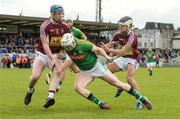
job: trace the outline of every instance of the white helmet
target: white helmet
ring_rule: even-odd
[[[64,34],[61,40],[61,46],[63,47],[70,46],[74,46],[74,37],[71,33],[67,33],[65,34]]]
[[[118,21],[119,26],[120,25],[127,25],[129,29],[132,29],[133,27],[133,19],[131,17],[127,16],[126,16],[122,18]]]

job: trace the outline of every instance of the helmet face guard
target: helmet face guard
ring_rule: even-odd
[[[71,18],[67,18],[66,21],[66,23],[73,23],[73,19]]]
[[[118,21],[119,26],[124,26],[124,25],[128,26],[128,29],[132,29],[133,27],[133,19],[131,17],[127,16],[126,16],[122,18]]]
[[[67,51],[71,51],[75,46],[74,36],[70,33],[65,33],[67,34],[64,34],[61,40],[61,46]]]
[[[63,49],[68,52],[69,51],[70,51],[76,46],[74,45],[70,45],[68,46],[64,46]]]
[[[126,37],[124,36],[128,35],[128,32],[124,31],[120,32],[120,35]]]
[[[68,24],[66,25],[69,25],[70,29],[73,25],[73,19],[69,18],[68,19],[67,18],[65,22]]]

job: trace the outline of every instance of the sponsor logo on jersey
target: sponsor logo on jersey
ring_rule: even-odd
[[[51,37],[50,39],[49,46],[60,46],[61,42],[61,37]]]
[[[69,57],[73,60],[83,60],[84,59],[84,55],[79,55],[77,56],[71,56]]]

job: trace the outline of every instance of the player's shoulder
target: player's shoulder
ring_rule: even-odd
[[[71,29],[73,29],[73,30],[78,28],[74,27],[73,25]]]
[[[135,31],[131,30],[129,33],[129,34],[137,36],[138,35]]]
[[[121,34],[120,36],[120,31],[116,31],[118,32],[115,32],[112,38],[112,41],[116,41],[120,38]]]
[[[72,29],[75,30],[79,30],[79,29],[73,26]]]
[[[76,42],[81,45],[92,45],[92,43],[86,40],[78,39],[76,39]]]
[[[50,21],[52,20],[48,19],[46,20],[43,22],[42,22],[40,27],[43,28],[44,28],[50,24],[52,22]]]
[[[73,26],[72,28],[71,28],[74,33],[76,33],[76,34],[81,32],[81,30]]]
[[[119,31],[115,32],[115,34],[113,36],[113,37],[120,36],[120,31]]]
[[[70,28],[65,22],[61,22],[62,26],[65,28],[70,29]]]

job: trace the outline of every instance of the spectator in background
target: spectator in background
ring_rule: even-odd
[[[3,68],[7,67],[6,66],[6,57],[4,55],[1,61],[3,64]]]
[[[22,68],[22,57],[19,55],[18,55],[16,60],[16,64],[18,68]]]
[[[10,57],[8,56],[7,55],[6,62],[6,67],[9,68],[11,67],[11,62],[12,62]]]
[[[165,49],[164,52],[164,63],[168,63],[169,61],[169,56],[168,49]]]
[[[27,56],[23,56],[22,59],[22,64],[23,68],[27,68],[28,64],[28,60]]]
[[[160,57],[158,54],[155,54],[155,57],[156,67],[159,67],[159,63]]]
[[[16,67],[16,55],[17,54],[13,53],[11,58],[12,60],[13,67]]]

